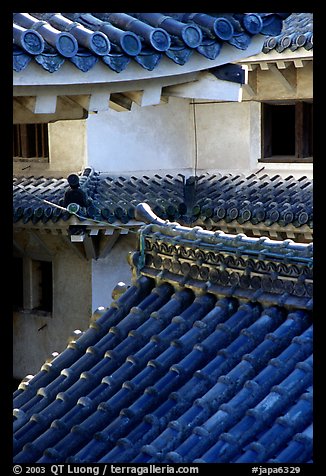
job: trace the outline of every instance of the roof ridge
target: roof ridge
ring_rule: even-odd
[[[134,266],[134,274],[142,274],[161,280],[165,280],[212,292],[222,295],[236,295],[248,299],[266,300],[291,305],[296,304],[309,309],[312,305],[312,289],[313,243],[306,244],[294,242],[293,240],[272,240],[266,237],[254,238],[241,234],[229,234],[222,231],[212,232],[199,227],[187,227],[161,219],[155,215],[147,204],[139,204],[135,211],[135,218],[148,224],[140,229],[139,250],[131,255],[130,264]]]

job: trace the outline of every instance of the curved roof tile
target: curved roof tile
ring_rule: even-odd
[[[313,47],[313,13],[292,13],[291,15],[284,19],[282,30],[278,35],[268,35],[264,43],[263,50],[264,54],[270,51],[275,50],[280,53],[286,49],[295,50],[302,47],[310,51]]]
[[[237,174],[206,173],[198,177],[191,176],[187,178],[180,174],[163,176],[156,174],[152,177],[146,176],[114,176],[87,168],[80,177],[80,184],[89,197],[89,207],[78,212],[82,219],[88,218],[103,221],[109,224],[126,224],[135,218],[135,208],[139,202],[147,202],[160,218],[193,225],[203,225],[211,229],[218,229],[222,224],[237,225],[259,225],[284,227],[291,225],[299,230],[305,226],[313,228],[313,180],[306,177],[294,178],[291,174],[287,177],[252,174],[248,176]],[[14,197],[13,216],[14,222],[26,223],[30,221],[34,223],[69,219],[70,213],[41,200],[62,206],[64,193],[68,186],[66,178],[30,177],[14,177]]]
[[[159,13],[13,13],[13,38],[14,44],[13,59],[13,69],[20,72],[26,68],[30,60],[34,60],[49,72],[56,72],[65,61],[70,61],[82,72],[88,71],[99,60],[118,73],[124,70],[130,61],[135,61],[142,67],[148,70],[154,70],[163,56],[180,65],[185,64],[194,52],[212,60],[217,57],[224,42],[241,49],[246,50],[252,37],[258,34],[276,34],[281,31],[283,19],[290,14],[272,13],[171,13],[167,14]]]

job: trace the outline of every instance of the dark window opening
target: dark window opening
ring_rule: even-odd
[[[53,301],[52,274],[52,263],[47,261],[35,261],[34,263],[35,277],[35,287],[36,285],[35,294],[36,300],[34,309],[40,310],[48,312],[52,312]]]
[[[306,162],[308,157],[310,162],[313,155],[313,104],[301,101],[294,104],[272,104],[262,103],[262,161],[275,161],[274,157],[278,155],[277,160],[283,162]]]
[[[23,308],[23,259],[20,257],[13,257],[13,281],[12,285],[13,289],[13,310],[15,311],[19,310]]]
[[[44,122],[39,124],[15,124],[13,127],[13,158],[28,159],[32,158],[41,159],[48,159],[49,155],[48,136],[48,125]]]

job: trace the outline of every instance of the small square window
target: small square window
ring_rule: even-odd
[[[292,104],[262,103],[262,157],[260,161],[267,162],[312,162],[313,150],[313,104],[308,102],[301,101]]]
[[[13,127],[13,157],[16,159],[34,159],[48,162],[49,155],[48,136],[48,125],[45,123],[39,123],[37,124],[15,124]]]

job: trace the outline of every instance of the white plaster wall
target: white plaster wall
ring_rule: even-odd
[[[260,155],[260,103],[256,102],[247,102],[243,103],[226,103],[196,104],[197,149],[198,155],[197,168],[200,170],[218,170],[228,172],[242,172],[250,170],[256,167],[258,159]]]
[[[121,281],[130,286],[132,276],[130,266],[127,261],[127,256],[129,251],[134,251],[137,246],[137,239],[136,235],[131,233],[127,235],[120,235],[117,241],[106,258],[104,259],[93,260],[92,265],[92,312],[94,312],[99,306],[108,307],[112,301],[112,292],[117,283]]]
[[[84,169],[87,161],[86,157],[87,151],[86,122],[85,120],[65,120],[63,121],[59,121],[49,124],[49,171],[60,171],[64,174],[67,174],[71,172],[77,172]]]
[[[134,103],[130,112],[119,112],[112,110],[90,115],[87,121],[88,151],[88,164],[98,170],[114,173],[121,173],[151,170],[157,173],[161,170],[180,170],[192,167],[193,153],[193,143],[192,124],[188,99],[170,98],[168,103],[154,106],[141,107]]]
[[[59,245],[53,261],[54,303],[52,316],[44,316],[34,313],[14,313],[13,318],[13,378],[21,379],[29,374],[33,375],[39,371],[41,367],[53,352],[61,352],[66,348],[68,340],[75,329],[85,330],[88,328],[91,316],[91,262],[80,258],[68,248],[64,248]],[[54,242],[53,236],[50,241]]]

